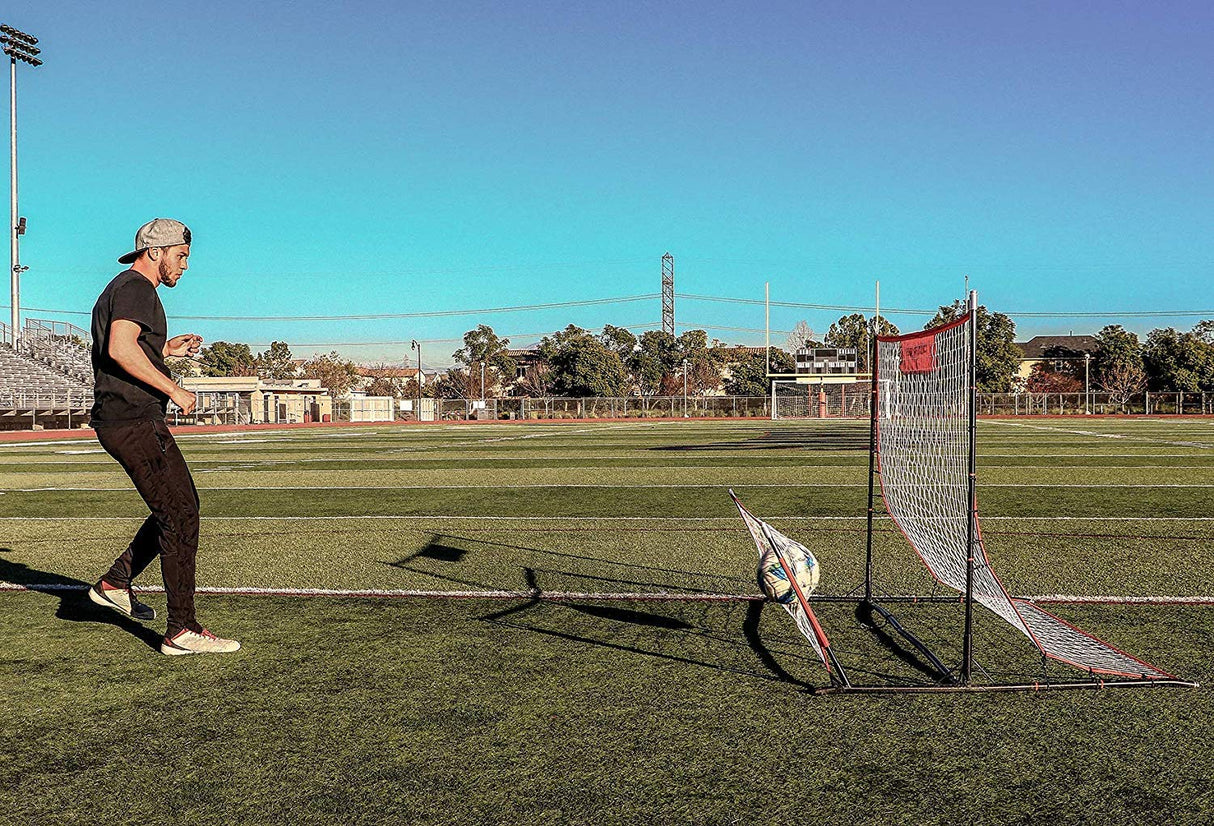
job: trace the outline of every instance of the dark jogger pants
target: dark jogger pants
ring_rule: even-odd
[[[122,465],[151,512],[124,553],[118,557],[103,578],[109,584],[125,588],[159,555],[168,604],[168,635],[172,636],[182,629],[200,630],[194,608],[196,558],[199,536],[199,498],[187,465],[164,420],[143,420],[131,422],[96,424],[96,434],[103,448]]]

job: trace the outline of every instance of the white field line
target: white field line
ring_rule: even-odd
[[[302,522],[331,520],[338,521],[369,520],[520,522],[543,521],[564,523],[575,522],[641,522],[684,523],[688,522],[737,523],[737,516],[701,517],[630,516],[534,516],[530,515],[510,516],[477,516],[432,514],[422,515],[414,514],[406,515],[381,514],[377,515],[350,515],[204,516],[204,522],[230,521],[237,522],[270,521]],[[1214,517],[1169,517],[1105,516],[1100,517],[1046,516],[983,516],[980,521],[984,523],[1000,521],[1033,522],[1214,522]],[[146,520],[146,515],[126,516],[0,516],[0,522],[101,522],[108,521],[129,522]],[[769,521],[798,522],[830,521],[834,522],[865,521],[867,516],[823,516],[770,516]],[[873,516],[876,521],[890,521],[890,516],[882,514]]]
[[[488,590],[460,591],[397,589],[348,589],[273,587],[216,587],[200,586],[195,591],[201,594],[254,596],[402,598],[586,600],[615,601],[766,601],[766,597],[756,594],[657,592],[593,592]],[[1151,605],[1214,605],[1214,596],[1180,596],[1170,595],[1148,596],[1047,594],[1014,596],[1013,598],[1042,603]],[[0,582],[0,592],[75,592],[88,590],[89,585],[56,583],[38,584],[20,584]],[[148,585],[137,590],[147,593],[164,593],[164,587]],[[811,597],[810,601],[818,601],[824,597]]]
[[[1078,429],[1004,421],[995,421],[991,423],[1012,427],[1016,427],[1062,434],[1080,435],[1095,438],[1120,439],[1181,447],[1214,448],[1214,444],[1202,442],[1176,441],[1127,434],[1107,433]]]
[[[307,490],[328,491],[434,490],[501,489],[548,489],[571,488],[600,489],[704,489],[803,488],[807,489],[858,488],[854,483],[757,483],[639,484],[542,483],[486,483],[461,485],[365,485],[319,486],[292,485],[288,486],[199,486],[198,490],[225,491],[303,491]],[[1071,488],[1089,489],[1098,488],[1135,489],[1199,489],[1214,488],[1212,483],[1165,483],[1153,484],[1131,483],[978,483],[979,489],[1002,488],[1046,488],[1050,489]],[[0,489],[0,493],[66,492],[109,492],[130,491],[131,487],[97,487],[52,486],[48,487]]]

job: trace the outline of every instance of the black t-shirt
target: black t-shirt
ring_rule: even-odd
[[[154,367],[167,377],[172,375],[164,361],[163,350],[167,337],[167,320],[155,286],[144,276],[133,270],[127,270],[114,278],[101,293],[92,311],[91,331],[93,342],[91,355],[95,378],[94,397],[91,419],[94,424],[164,418],[168,397],[160,391],[130,376],[108,355],[110,326],[114,320],[127,320],[140,325],[138,344]]]

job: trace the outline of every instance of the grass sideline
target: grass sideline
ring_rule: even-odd
[[[0,594],[0,811],[12,823],[382,823],[731,823],[753,820],[846,823],[1209,823],[1214,711],[1210,690],[1159,689],[988,697],[811,697],[805,685],[821,682],[820,668],[781,612],[748,604],[414,601],[202,596],[203,620],[246,641],[246,651],[227,658],[172,660],[153,653],[158,632],[98,611],[73,592]],[[824,564],[824,588],[841,591],[857,577],[862,491],[867,458],[863,423],[690,422],[558,427],[378,429],[206,435],[181,441],[204,496],[201,584],[243,586],[518,585],[530,575],[547,587],[593,583],[616,590],[752,588],[750,540],[720,500],[731,473],[799,486],[745,490],[746,503],[793,536],[811,536]],[[1198,481],[1214,451],[1214,424],[1189,420],[1050,421],[1032,429],[982,421],[979,480],[1032,485],[1034,461],[1050,483],[1080,486],[979,488],[993,562],[1014,592],[1145,595],[1214,594],[1207,489],[1162,487],[1172,470]],[[120,491],[27,491],[31,479],[76,488],[115,486],[109,459],[82,442],[0,447],[0,581],[89,582],[138,524],[138,501]],[[1160,666],[1208,686],[1214,679],[1214,609],[1206,606],[1070,605],[1050,609]],[[843,607],[825,605],[822,619],[848,659],[879,671],[889,665]],[[896,534],[878,535],[891,589],[931,587]],[[374,463],[379,483],[404,485],[424,471],[422,488],[316,491],[317,469],[341,474]],[[469,487],[472,467],[513,468],[492,486]],[[989,649],[1014,643],[995,623],[978,628]],[[602,488],[562,488],[580,472],[605,474]],[[511,492],[509,475],[553,487]],[[258,481],[298,482],[282,493],[258,490]],[[1097,478],[1152,488],[1083,487]]]

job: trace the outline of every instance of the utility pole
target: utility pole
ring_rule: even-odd
[[[36,47],[37,38],[7,25],[0,25],[0,45],[10,58],[10,202],[11,317],[14,350],[19,349],[20,329],[20,275],[27,268],[21,267],[19,252],[19,236],[25,232],[25,221],[18,215],[18,193],[16,111],[16,65],[19,60],[35,67],[42,65],[42,60],[36,56],[42,51]]]
[[[411,340],[410,346],[417,351],[417,373],[416,377],[417,393],[417,407],[415,413],[416,421],[421,422],[422,378],[422,361],[421,346],[417,340]]]
[[[1090,364],[1091,356],[1090,352],[1084,352],[1085,376],[1085,415],[1091,415],[1090,381]]]
[[[684,418],[688,418],[688,370],[690,362],[685,358],[682,363],[683,365],[683,398]]]

